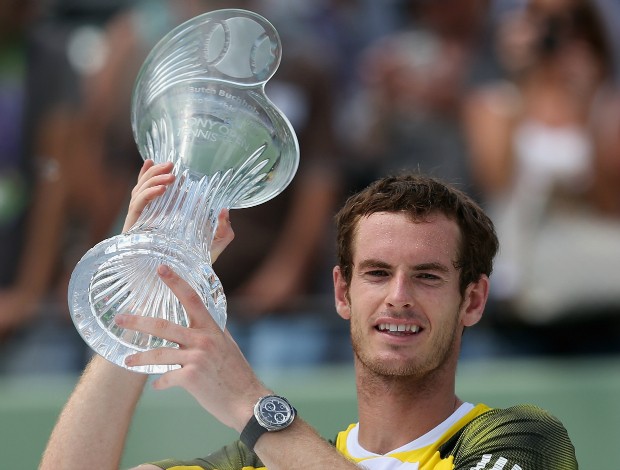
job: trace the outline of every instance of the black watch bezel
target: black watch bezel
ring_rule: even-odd
[[[243,429],[240,438],[243,443],[252,451],[258,439],[266,432],[274,432],[282,430],[288,427],[293,421],[296,415],[296,410],[286,398],[276,395],[268,395],[260,398],[254,406],[254,414]]]

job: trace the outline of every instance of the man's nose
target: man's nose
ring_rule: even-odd
[[[413,287],[412,282],[409,276],[404,274],[396,274],[391,280],[388,293],[386,299],[388,306],[399,308],[411,307],[414,303],[413,296]]]

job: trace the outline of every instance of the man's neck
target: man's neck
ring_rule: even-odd
[[[424,435],[448,418],[462,403],[455,394],[455,381],[453,373],[443,370],[421,378],[403,377],[380,377],[358,366],[357,377],[359,420],[359,442],[362,447],[374,453],[383,454],[398,448]]]

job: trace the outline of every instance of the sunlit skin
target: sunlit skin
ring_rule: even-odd
[[[355,241],[353,274],[348,294],[338,306],[338,312],[344,318],[351,320],[352,341],[358,359],[374,372],[386,375],[415,375],[420,377],[457,355],[462,329],[477,322],[479,315],[467,316],[462,311],[462,299],[459,289],[459,271],[454,267],[460,235],[456,223],[439,214],[426,222],[414,223],[404,214],[376,213],[360,221]],[[393,324],[419,328],[418,332],[392,333],[378,330],[379,324]]]
[[[340,316],[350,321],[350,326],[360,393],[360,413],[364,413],[364,399],[392,394],[403,397],[403,403],[381,411],[385,431],[385,415],[391,411],[395,420],[404,413],[416,414],[415,422],[420,426],[410,432],[421,435],[425,428],[431,429],[452,413],[460,402],[454,393],[454,376],[464,327],[471,326],[480,321],[488,293],[488,278],[484,276],[477,282],[469,285],[462,296],[459,290],[459,271],[455,266],[460,233],[456,223],[442,215],[434,215],[422,222],[413,222],[406,214],[380,212],[361,219],[354,240],[352,279],[348,287],[338,267],[333,270],[337,310]],[[434,411],[423,426],[420,410],[414,410],[413,397],[420,406]],[[382,324],[395,325],[419,331],[399,332],[379,331]],[[363,441],[365,430],[361,429],[359,438]],[[413,436],[403,437],[404,443]]]

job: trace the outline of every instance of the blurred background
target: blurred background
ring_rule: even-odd
[[[90,354],[70,321],[66,296],[68,279],[79,258],[96,243],[118,233],[142,161],[133,142],[129,117],[131,92],[139,67],[157,41],[175,26],[196,15],[214,9],[240,7],[261,13],[277,27],[283,42],[283,62],[265,90],[297,129],[302,159],[295,180],[280,196],[258,207],[231,212],[236,240],[214,265],[229,299],[229,328],[252,363],[272,386],[299,396],[300,408],[327,438],[356,417],[348,324],[335,315],[330,282],[335,253],[332,217],[347,196],[379,176],[413,168],[454,183],[483,205],[495,221],[502,246],[492,277],[491,298],[483,322],[465,334],[458,388],[462,398],[495,406],[529,401],[548,408],[564,421],[574,441],[582,469],[618,469],[604,458],[620,439],[620,278],[620,2],[613,0],[271,0],[0,0],[0,461],[9,468],[35,468],[55,420]],[[161,457],[203,454],[229,435],[203,415],[184,394],[146,392],[127,451],[127,466]],[[213,443],[189,442],[203,428]]]

